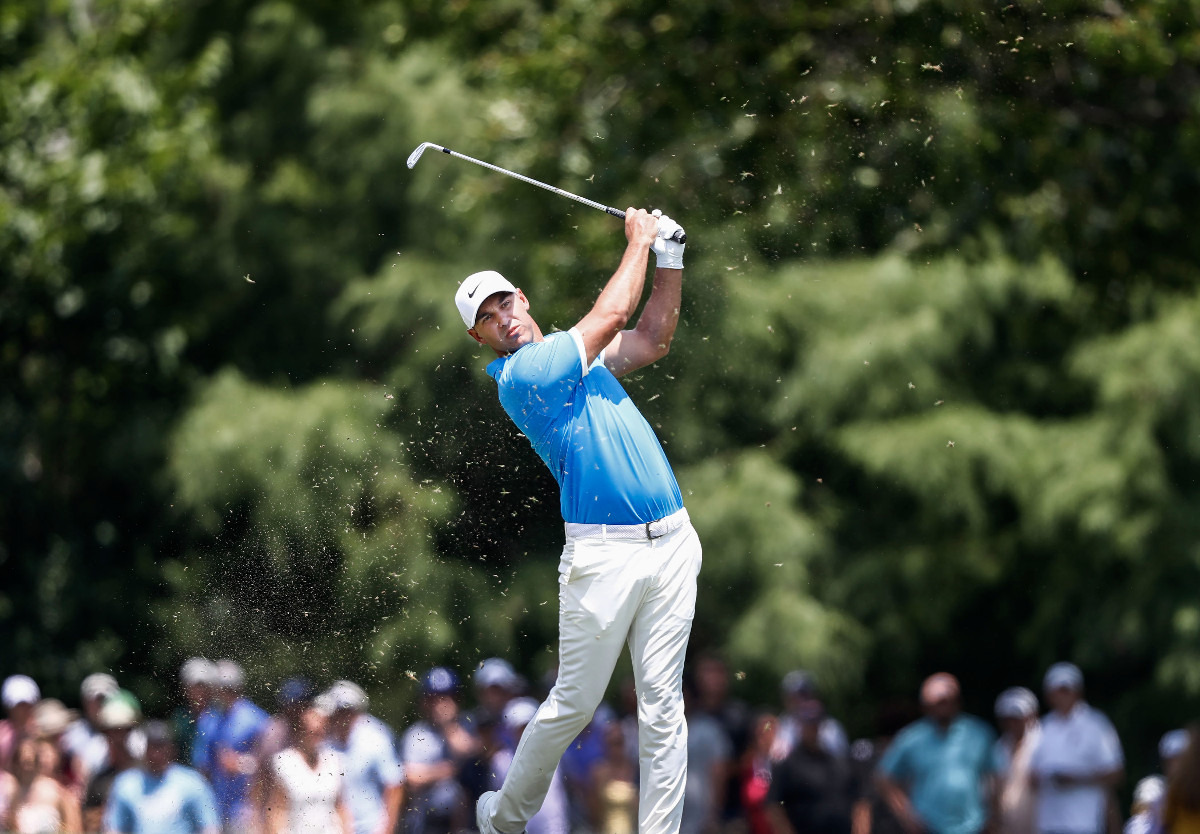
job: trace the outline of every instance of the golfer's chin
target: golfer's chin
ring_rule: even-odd
[[[512,353],[521,347],[533,341],[533,335],[523,328],[511,337],[507,338],[503,341],[503,352]]]

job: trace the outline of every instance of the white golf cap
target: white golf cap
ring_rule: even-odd
[[[245,672],[239,664],[231,660],[221,660],[216,662],[216,685],[221,688],[239,690],[243,689],[245,682]]]
[[[532,698],[522,697],[511,700],[503,712],[503,723],[507,728],[515,730],[526,726],[533,718],[539,707],[539,703]]]
[[[1012,687],[1003,691],[998,697],[995,704],[995,713],[998,718],[1026,718],[1036,715],[1038,711],[1038,701],[1033,692],[1024,687]]]
[[[326,693],[334,710],[344,709],[356,711],[366,711],[369,702],[367,694],[359,685],[347,680],[339,680],[332,684]]]
[[[1047,692],[1057,689],[1065,688],[1078,692],[1083,690],[1083,676],[1081,670],[1073,664],[1068,662],[1060,662],[1053,665],[1047,670],[1043,682],[1044,688]]]
[[[498,272],[489,270],[474,273],[465,279],[456,292],[455,301],[461,316],[468,329],[474,327],[479,308],[484,301],[493,294],[501,292],[516,292],[516,287]]]
[[[1175,729],[1164,734],[1160,740],[1158,747],[1159,756],[1163,759],[1172,759],[1182,754],[1190,744],[1190,732],[1185,729]]]
[[[510,663],[503,658],[493,657],[482,661],[474,676],[474,682],[477,687],[482,688],[493,686],[498,686],[510,690],[516,689],[519,683],[519,678]]]
[[[33,679],[26,675],[16,674],[5,679],[0,695],[3,705],[6,709],[11,709],[21,703],[36,704],[41,698],[40,689]]]
[[[180,677],[184,685],[213,684],[217,682],[217,668],[214,662],[202,657],[192,657],[185,661],[180,670]]]
[[[1135,806],[1140,805],[1151,806],[1156,805],[1165,798],[1166,790],[1166,783],[1163,777],[1155,775],[1140,779],[1133,792],[1133,802]]]
[[[96,698],[107,698],[119,691],[119,686],[117,681],[113,676],[106,673],[95,673],[85,677],[81,684],[80,692],[83,699],[88,700]]]

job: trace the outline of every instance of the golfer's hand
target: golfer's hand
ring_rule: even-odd
[[[631,207],[626,210],[625,225],[626,236],[629,243],[650,248],[654,243],[658,225],[658,218],[643,209],[635,209]]]
[[[663,269],[683,269],[683,264],[682,256],[686,245],[671,239],[674,234],[682,229],[678,223],[658,210],[654,210],[653,214],[658,220],[655,239],[652,248],[656,256],[657,267]]]

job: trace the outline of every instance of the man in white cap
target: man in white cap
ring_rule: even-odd
[[[682,692],[682,668],[694,611],[701,550],[669,462],[653,430],[616,378],[664,358],[675,332],[680,308],[683,245],[671,239],[681,227],[669,218],[630,208],[625,215],[626,246],[620,263],[589,312],[570,330],[543,336],[524,293],[496,271],[476,273],[462,282],[454,299],[470,335],[497,355],[486,371],[496,381],[500,403],[558,481],[566,539],[560,563],[559,672],[555,686],[527,728],[501,790],[480,796],[475,817],[481,834],[518,834],[541,805],[560,757],[595,713],[625,645],[629,647],[638,695],[641,778],[638,826],[643,834],[678,831],[686,780],[687,735]],[[652,291],[633,329],[627,329],[641,302],[651,250],[657,258]],[[513,450],[497,447],[496,454],[509,461]]]
[[[210,724],[215,721],[215,713],[211,707],[216,679],[216,664],[204,657],[190,657],[181,666],[179,674],[183,700],[173,711],[170,720],[178,757],[183,762],[192,762],[198,727],[207,720]],[[212,717],[206,719],[206,714]]]
[[[997,790],[997,834],[1033,834],[1036,804],[1029,780],[1029,768],[1033,752],[1040,738],[1039,707],[1036,695],[1026,687],[1012,687],[1000,693],[995,704],[995,714],[1002,733],[996,744],[996,755],[998,771]]]
[[[254,813],[251,792],[258,761],[254,754],[259,737],[266,727],[269,716],[264,710],[243,696],[245,677],[242,667],[232,660],[217,661],[217,677],[216,698],[221,708],[221,714],[213,731],[209,778],[217,798],[220,815],[225,826],[234,830],[248,829],[253,823]]]
[[[344,769],[343,798],[351,818],[353,834],[390,834],[397,829],[403,801],[404,771],[397,755],[393,733],[384,722],[368,713],[368,697],[361,687],[351,681],[339,680],[330,687],[323,702],[332,708],[329,724],[329,745],[340,754]]]
[[[1074,664],[1062,662],[1051,665],[1044,678],[1044,693],[1052,710],[1042,719],[1042,733],[1030,765],[1031,780],[1037,793],[1036,827],[1039,834],[1102,834],[1106,830],[1109,795],[1123,777],[1124,763],[1122,748],[1115,729],[1105,715],[1083,701],[1083,674]]]
[[[97,717],[97,722],[105,737],[107,746],[105,766],[89,778],[85,789],[82,807],[84,831],[89,832],[100,831],[103,811],[108,799],[113,783],[120,774],[135,766],[144,748],[144,736],[136,729],[141,718],[140,706],[130,692],[122,690],[107,699]]]
[[[34,680],[27,675],[18,674],[7,677],[0,689],[0,699],[8,716],[0,722],[0,770],[11,770],[13,753],[17,740],[34,734],[33,712],[34,707],[41,698],[40,689]]]
[[[83,713],[71,726],[62,738],[62,750],[71,758],[73,770],[85,784],[93,776],[107,766],[108,744],[99,721],[100,711],[109,698],[121,691],[117,681],[112,675],[105,673],[93,673],[84,678],[80,687],[80,701]]]

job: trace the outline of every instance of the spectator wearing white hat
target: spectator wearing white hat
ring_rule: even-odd
[[[493,752],[490,758],[490,783],[486,787],[490,790],[498,790],[503,783],[524,730],[536,714],[540,704],[535,699],[527,697],[519,697],[511,700],[505,705],[501,719],[510,739],[508,743]],[[540,809],[526,824],[526,834],[565,834],[570,830],[568,798],[560,764],[554,771],[546,797]]]
[[[399,760],[392,731],[383,721],[368,713],[369,698],[361,687],[351,681],[341,680],[334,683],[327,692],[327,703],[332,709],[329,725],[329,745],[343,757],[344,779],[343,795],[351,822],[353,834],[391,834],[398,827],[404,792],[404,769]]]
[[[1122,749],[1117,733],[1106,716],[1083,700],[1083,675],[1076,665],[1064,662],[1051,665],[1044,678],[1044,693],[1052,710],[1042,719],[1042,733],[1030,765],[1031,782],[1037,793],[1036,829],[1041,834],[1102,834],[1106,829],[1110,794],[1123,777],[1124,762]]]
[[[38,747],[38,765],[40,773],[56,780],[61,785],[71,791],[76,801],[81,793],[82,787],[68,757],[63,753],[62,740],[66,732],[77,718],[77,713],[73,710],[67,709],[59,699],[48,698],[39,701],[34,710],[34,724]]]
[[[1163,803],[1166,793],[1166,781],[1163,776],[1156,774],[1140,779],[1134,789],[1130,816],[1123,828],[1123,834],[1163,834],[1162,816],[1163,812]]]
[[[83,830],[87,832],[97,832],[101,830],[103,812],[115,780],[123,772],[137,765],[145,743],[144,736],[136,729],[141,719],[140,707],[131,693],[121,690],[107,700],[97,716],[97,722],[105,737],[107,746],[105,766],[90,777],[85,788],[83,802]]]
[[[798,742],[804,721],[800,716],[809,714],[816,707],[823,715],[819,731],[822,746],[832,755],[846,757],[850,750],[845,730],[837,719],[828,715],[814,676],[809,671],[797,669],[787,673],[782,680],[781,687],[784,709],[778,725],[771,753],[772,761],[777,762],[784,760]]]
[[[216,665],[210,660],[200,657],[191,657],[180,666],[179,677],[183,700],[171,713],[170,720],[177,756],[181,762],[192,762],[199,728],[206,719],[210,725],[215,722],[216,715],[212,705],[216,678]]]
[[[34,680],[27,675],[18,674],[7,677],[0,688],[0,699],[6,712],[6,718],[0,721],[0,770],[11,770],[13,755],[16,743],[19,739],[33,734],[33,708],[41,698],[40,689]]]
[[[1040,736],[1039,707],[1036,695],[1025,687],[1013,687],[1003,691],[995,702],[995,714],[1002,733],[996,743],[996,757],[998,770],[996,834],[1033,834],[1035,827],[1035,797],[1029,783],[1029,766]]]
[[[254,811],[251,792],[258,761],[254,754],[259,738],[267,724],[270,715],[242,695],[246,679],[242,667],[231,660],[217,661],[217,680],[215,697],[221,708],[221,713],[212,732],[208,764],[210,771],[208,775],[217,798],[219,810],[224,826],[239,830],[253,825]]]
[[[62,738],[62,750],[70,758],[72,769],[77,774],[84,785],[96,774],[103,770],[108,764],[108,743],[99,722],[99,713],[109,698],[121,691],[117,681],[112,675],[105,673],[93,673],[84,678],[80,686],[80,699],[82,714],[69,728]]]

